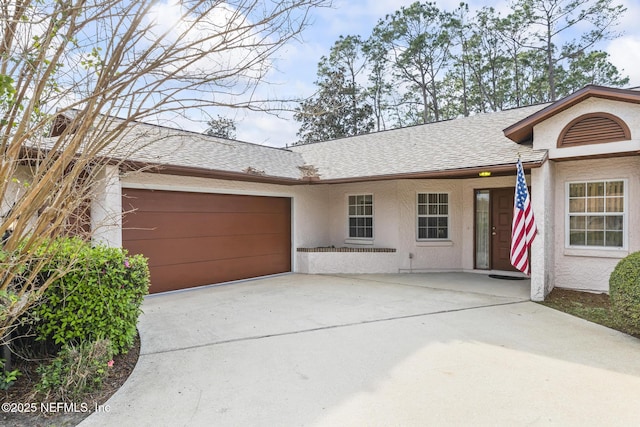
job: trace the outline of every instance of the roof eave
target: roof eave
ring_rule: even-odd
[[[515,175],[516,172],[515,163],[506,164],[453,169],[393,174],[379,175],[318,180],[306,183],[313,184],[336,184],[366,182],[406,179],[461,179],[478,178],[480,172],[491,172],[491,176],[504,176]],[[541,167],[543,163],[547,160],[546,154],[542,160],[523,162],[523,166],[525,170],[529,170]]]
[[[613,88],[593,85],[589,85],[546,107],[526,118],[510,126],[503,130],[506,137],[517,143],[523,143],[532,140],[533,136],[533,127],[543,121],[591,97],[634,103],[640,103],[640,92],[635,90]]]
[[[159,164],[135,161],[117,162],[126,171],[133,171],[182,176],[197,177],[226,180],[286,185],[294,185],[305,184],[309,180],[285,177],[229,171],[215,170],[204,168],[185,166]]]

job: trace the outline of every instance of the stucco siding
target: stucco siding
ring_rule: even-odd
[[[399,182],[398,188],[399,230],[399,257],[400,269],[405,272],[438,271],[460,271],[460,265],[463,235],[462,230],[462,180],[407,180]],[[417,199],[418,193],[448,193],[449,210],[448,223],[449,239],[428,241],[426,240],[418,240],[417,221]]]
[[[368,246],[397,248],[398,244],[397,203],[397,181],[382,181],[378,182],[333,185],[329,187],[329,206],[327,211],[329,219],[329,233],[331,245],[338,247],[347,246]],[[365,195],[368,194],[373,195],[373,239],[354,239],[348,237],[348,196],[353,195]]]
[[[554,243],[555,260],[554,277],[555,287],[608,291],[608,280],[613,269],[620,259],[632,252],[640,250],[640,211],[638,207],[640,203],[640,157],[627,157],[614,159],[601,159],[560,162],[556,163],[555,197],[554,204],[556,237]],[[626,198],[626,220],[625,224],[626,240],[626,247],[619,249],[568,248],[566,244],[566,232],[567,200],[566,188],[567,182],[602,180],[616,180],[623,179],[627,181]]]
[[[381,253],[369,252],[363,253],[323,252],[299,252],[297,255],[298,265],[297,272],[308,274],[337,274],[341,273],[360,274],[372,274],[397,273],[398,269],[397,252]]]
[[[640,105],[596,98],[589,98],[579,104],[557,114],[534,127],[534,143],[533,148],[537,150],[544,149],[549,150],[549,159],[555,159],[622,152],[633,152],[640,149]],[[631,134],[631,141],[626,141],[557,148],[558,137],[569,122],[585,114],[603,112],[612,114],[624,121],[629,127]]]
[[[95,183],[95,189],[91,204],[91,228],[93,233],[92,238],[95,241],[113,247],[122,247],[122,198],[121,185],[119,177],[119,168],[116,166],[106,166],[100,173]]]
[[[29,184],[31,184],[33,179],[29,168],[24,166],[18,166],[16,169],[16,174],[7,178],[8,183],[4,198],[2,200],[0,206],[0,215],[4,215],[12,208],[14,204],[25,192],[25,190]]]

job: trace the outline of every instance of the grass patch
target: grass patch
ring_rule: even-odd
[[[612,312],[609,295],[561,289],[556,288],[546,297],[545,301],[540,303],[546,306],[584,319],[631,335],[640,338],[640,335],[631,333],[633,330],[632,326],[627,324],[624,320],[616,320]]]

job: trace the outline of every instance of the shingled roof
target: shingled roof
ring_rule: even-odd
[[[531,106],[494,113],[481,114],[457,119],[296,146],[285,149],[220,138],[193,132],[137,122],[130,125],[130,129],[116,147],[106,152],[104,156],[115,159],[125,159],[134,166],[143,165],[154,171],[172,174],[215,177],[230,179],[295,184],[310,182],[322,183],[406,178],[459,177],[474,176],[480,169],[513,174],[513,164],[520,155],[526,168],[534,167],[545,161],[546,151],[533,150],[530,144],[520,144],[506,138],[502,130],[532,115],[545,106]],[[114,122],[122,119],[113,118]]]
[[[305,165],[301,154],[283,149],[216,137],[203,134],[140,123],[136,123],[119,146],[118,152],[111,155],[132,161],[152,165],[161,165],[163,169],[174,171],[181,167],[186,175],[190,169],[201,171],[215,171],[246,175],[264,179],[270,177],[297,180],[304,177],[299,167]]]
[[[519,144],[505,137],[503,129],[535,113],[545,106],[531,106],[494,113],[480,114],[468,117],[345,138],[296,146],[290,149],[301,154],[306,163],[317,167],[321,182],[336,180],[381,179],[396,176],[418,177],[423,176],[460,176],[481,169],[499,168],[505,165],[512,169],[519,155],[524,163],[537,164],[544,162],[546,151],[533,150],[530,144]]]

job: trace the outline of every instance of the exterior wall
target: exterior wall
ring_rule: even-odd
[[[0,215],[4,215],[12,208],[14,204],[24,193],[24,185],[32,182],[32,178],[28,167],[22,166],[16,167],[16,175],[8,178],[9,182],[5,194],[5,198],[0,201]]]
[[[329,196],[328,215],[328,235],[330,239],[330,245],[338,247],[350,247],[367,246],[397,248],[398,244],[397,219],[398,215],[397,204],[397,181],[381,181],[380,182],[360,183],[333,185],[328,187]],[[348,195],[373,194],[373,239],[349,239],[348,234]]]
[[[540,168],[532,170],[531,177],[531,203],[538,230],[538,234],[531,247],[531,300],[542,302],[555,285],[555,271],[554,264],[555,260],[556,222],[555,216],[556,212],[552,208],[555,204],[556,185],[555,162],[547,161]]]
[[[554,242],[555,258],[554,267],[555,286],[565,288],[590,290],[608,292],[608,283],[610,274],[619,260],[631,253],[640,250],[640,208],[640,156],[611,159],[602,159],[560,162],[556,163],[555,196],[555,218],[556,230]],[[606,180],[611,179],[627,179],[626,201],[627,217],[625,228],[627,235],[627,247],[621,250],[615,249],[583,249],[567,248],[565,244],[566,228],[565,222],[566,212],[566,183],[571,181]]]
[[[474,270],[474,215],[475,189],[515,187],[515,176],[499,177],[464,179],[404,180],[334,185],[329,188],[329,204],[328,209],[330,242],[328,246],[345,247],[367,246],[393,248],[397,250],[395,272],[419,272],[470,271]],[[426,192],[449,193],[449,239],[440,241],[417,241],[417,194]],[[348,238],[347,221],[348,195],[373,194],[374,206],[374,236],[372,240],[359,242]]]
[[[607,155],[614,153],[634,153],[640,150],[640,105],[615,101],[594,98],[590,98],[548,119],[534,127],[534,149],[544,149],[549,150],[549,159],[562,159],[582,156]],[[626,141],[557,148],[557,140],[565,126],[574,119],[585,114],[603,112],[612,114],[623,120],[629,126],[632,140]]]
[[[396,252],[379,253],[375,252],[350,253],[346,252],[297,252],[297,272],[308,274],[334,274],[341,273],[362,274],[366,273],[371,274],[394,273],[398,273],[398,261]]]
[[[608,281],[611,272],[619,260],[634,251],[640,250],[640,231],[636,225],[640,223],[640,163],[640,157],[636,156],[640,149],[640,105],[612,100],[589,98],[579,104],[557,114],[534,127],[534,149],[548,150],[549,165],[533,172],[532,201],[539,229],[545,229],[541,239],[537,238],[533,245],[532,274],[532,299],[541,299],[554,286],[565,288],[608,292]],[[566,247],[566,182],[575,181],[604,180],[609,179],[627,179],[627,246],[623,250],[609,249],[578,249]],[[628,124],[632,140],[557,148],[557,140],[562,131],[569,122],[585,114],[599,112],[611,113]],[[604,158],[615,154],[632,157]]]
[[[91,203],[91,228],[93,232],[92,240],[114,247],[122,247],[122,219],[121,215],[122,209],[122,195],[120,183],[119,170],[117,166],[106,166],[104,170],[100,173],[98,180],[95,184],[94,196]]]

